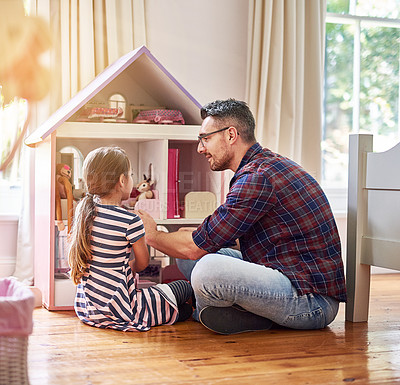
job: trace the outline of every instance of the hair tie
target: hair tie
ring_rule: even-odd
[[[94,194],[92,194],[88,192],[86,193],[86,197],[93,199],[94,198]]]

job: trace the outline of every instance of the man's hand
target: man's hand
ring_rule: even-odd
[[[153,233],[157,231],[157,225],[155,221],[150,214],[149,215],[146,211],[140,210],[134,212],[142,219],[145,228],[145,232],[146,234],[150,233],[149,234]]]
[[[142,210],[135,212],[139,215],[143,222],[145,229],[145,239],[147,244],[156,249],[171,257],[183,259],[191,259],[195,260],[200,258],[207,253],[203,250],[197,247],[192,238],[192,232],[197,228],[182,228],[178,231],[169,233],[157,230],[157,225],[153,218],[146,212]]]

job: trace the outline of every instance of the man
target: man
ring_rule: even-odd
[[[178,258],[178,266],[191,282],[195,293],[197,306],[195,314],[203,325],[217,333],[230,334],[253,330],[265,330],[277,325],[295,329],[322,329],[334,320],[338,310],[339,302],[346,301],[346,293],[340,241],[336,225],[328,202],[318,183],[304,170],[291,160],[261,147],[254,137],[255,122],[252,114],[245,102],[229,99],[210,103],[201,109],[202,123],[199,136],[198,152],[206,157],[212,170],[219,171],[230,169],[235,172],[226,199],[195,231],[182,231],[167,233],[157,231],[155,223],[148,214],[141,212],[146,232],[146,240],[149,245],[173,257]],[[231,248],[238,241],[240,252]]]

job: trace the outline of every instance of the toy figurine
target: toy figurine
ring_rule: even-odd
[[[154,183],[154,181],[151,181],[151,177],[147,178],[145,174],[143,175],[145,179],[141,181],[136,187],[136,188],[140,194],[139,195],[138,194],[137,201],[144,199],[150,199],[154,198],[154,195],[152,190],[152,186]]]
[[[56,213],[56,223],[59,231],[63,231],[65,228],[62,218],[61,199],[67,199],[67,209],[68,229],[68,233],[70,233],[72,224],[73,210],[73,200],[72,185],[70,181],[71,175],[71,167],[65,164],[56,164],[56,187],[55,191]]]

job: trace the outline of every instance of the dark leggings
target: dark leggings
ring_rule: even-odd
[[[193,294],[193,290],[191,284],[188,282],[184,280],[178,280],[168,283],[167,283],[176,298],[177,304],[178,305],[184,304],[185,303],[191,298]]]

